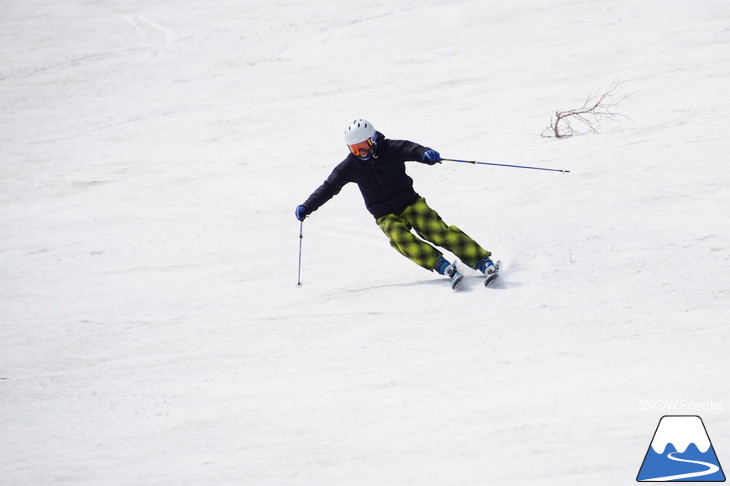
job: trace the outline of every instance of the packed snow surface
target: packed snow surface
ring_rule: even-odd
[[[730,463],[730,330],[730,27],[728,1],[414,1],[177,1],[28,1],[4,2],[0,23],[0,477],[2,485],[223,485],[536,485],[612,485],[633,482],[661,415],[701,414],[721,463]],[[408,164],[416,189],[445,220],[473,237],[503,262],[503,275],[491,290],[467,267],[462,290],[453,293],[446,279],[416,266],[393,250],[366,210],[353,184],[303,222],[301,287],[296,286],[300,238],[293,212],[346,154],[342,131],[353,118],[365,117],[387,136],[427,144],[445,157],[565,169],[568,173],[460,164]],[[539,136],[556,110],[574,109],[620,80],[618,117],[601,125],[598,133],[559,140]],[[688,409],[661,410],[646,403],[689,403]]]

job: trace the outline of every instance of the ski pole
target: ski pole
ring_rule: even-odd
[[[297,286],[301,286],[301,271],[302,251],[303,229],[303,221],[300,222],[299,243],[299,250],[298,265],[298,269]]]
[[[570,172],[569,170],[557,169],[538,167],[515,165],[505,164],[492,163],[476,161],[463,160],[455,159],[443,158],[440,160],[447,161],[466,163],[475,164],[496,166],[529,169],[549,171],[559,172],[566,173]]]

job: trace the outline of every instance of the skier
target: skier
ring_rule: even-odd
[[[499,268],[490,258],[491,253],[455,226],[448,226],[434,210],[414,191],[412,179],[406,174],[404,161],[416,161],[431,165],[441,162],[440,154],[434,150],[406,140],[393,140],[376,131],[371,123],[363,119],[356,119],[346,128],[344,137],[350,153],[332,172],[320,187],[302,204],[296,207],[295,215],[300,222],[339,192],[346,183],[355,182],[359,187],[368,210],[374,216],[379,227],[389,237],[391,246],[417,264],[427,269],[449,277],[453,288],[463,279],[455,264],[446,260],[441,252],[426,241],[449,250],[470,267],[479,270],[487,276],[486,286],[498,276]],[[411,229],[415,230],[418,236],[412,234]]]

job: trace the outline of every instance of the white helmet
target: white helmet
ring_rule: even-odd
[[[366,120],[362,119],[355,119],[346,129],[344,135],[345,141],[348,146],[363,142],[369,139],[373,142],[375,142],[376,136],[375,130],[372,124]]]

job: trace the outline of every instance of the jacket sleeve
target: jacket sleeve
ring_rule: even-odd
[[[432,149],[410,141],[406,140],[387,140],[388,146],[388,150],[394,155],[402,160],[423,162],[422,158],[425,152]]]
[[[333,197],[340,192],[344,185],[353,181],[349,175],[346,165],[347,159],[337,166],[319,188],[316,189],[303,204],[308,208],[309,213],[314,212]]]

